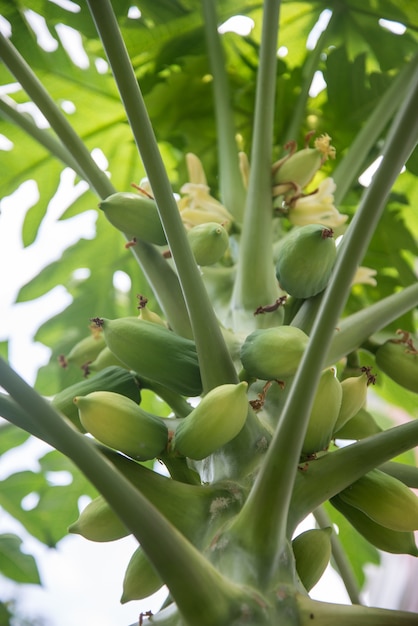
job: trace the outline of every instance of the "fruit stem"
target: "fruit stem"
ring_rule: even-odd
[[[299,469],[293,492],[287,532],[292,533],[296,526],[312,511],[365,474],[396,456],[418,445],[418,421],[413,421],[383,431],[328,454],[309,463],[303,470]]]
[[[124,476],[111,465],[95,447],[91,440],[78,432],[43,398],[0,358],[0,383],[19,406],[40,433],[47,432],[53,446],[70,458],[105,498],[139,542],[161,577],[168,586],[187,624],[199,624],[209,626],[215,623],[228,624],[232,607],[236,606],[242,591],[218,573],[215,569],[158,511]],[[189,590],[193,589],[192,600]]]
[[[237,376],[213,309],[206,291],[188,241],[185,229],[178,210],[139,86],[115,16],[109,0],[88,0],[88,5],[114,75],[136,143],[142,158],[158,209],[177,271],[188,311],[198,354],[204,390],[206,392],[220,384],[237,382]]]
[[[247,500],[237,519],[237,524],[245,540],[253,545],[264,567],[274,568],[276,557],[281,551],[286,534],[287,519],[301,451],[308,423],[311,408],[320,376],[332,340],[332,336],[349,294],[352,278],[365,253],[394,181],[414,148],[418,134],[418,79],[409,90],[408,96],[390,128],[380,166],[363,196],[357,212],[340,246],[335,267],[316,318],[308,346],[299,366],[271,443],[262,466]],[[338,459],[349,450],[345,449],[327,456],[320,460]],[[309,508],[304,507],[305,515],[331,495],[324,497]],[[366,461],[363,457],[364,473],[370,467],[371,455]],[[383,435],[396,439],[396,433],[387,430]],[[349,456],[357,457],[357,448],[351,447]],[[323,484],[328,484],[336,476],[331,473]],[[391,457],[387,456],[374,463],[378,465]],[[346,481],[350,463],[344,467]],[[362,450],[365,442],[355,444]],[[387,439],[379,439],[382,448]],[[377,438],[368,438],[367,442],[375,442]],[[341,482],[345,476],[338,476]]]
[[[296,599],[300,614],[300,626],[311,626],[313,622],[324,626],[357,626],[361,624],[361,626],[416,626],[417,618],[416,613],[394,610],[352,605],[335,604],[317,601],[298,593]]]
[[[332,522],[324,508],[321,506],[314,510],[313,514],[317,523],[320,528],[325,528],[329,527],[333,528],[331,535],[331,541],[332,555],[334,559],[337,570],[341,577],[350,599],[353,604],[361,605],[362,603],[360,598],[358,586],[353,569],[347,557],[346,552],[342,546],[339,537],[334,530]]]
[[[332,339],[329,351],[325,361],[326,366],[334,364],[350,352],[360,347],[372,334],[377,332],[405,313],[418,306],[418,283],[413,283],[400,292],[395,293],[375,303],[348,316],[340,321]],[[366,347],[370,349],[373,345],[369,342]]]
[[[279,24],[280,0],[272,0],[264,4],[259,68],[257,79],[254,121],[254,128],[250,164],[250,173],[245,207],[236,278],[233,293],[231,306],[232,324],[239,327],[242,322],[240,316],[249,316],[253,324],[262,321],[260,316],[254,318],[253,312],[261,305],[275,301],[280,296],[274,269],[272,247],[272,184],[271,175],[273,131],[276,85],[277,45]]]
[[[218,151],[219,190],[222,203],[239,223],[242,219],[243,209],[245,201],[245,192],[242,178],[239,167],[238,152],[235,136],[235,127],[232,112],[230,89],[221,39],[217,27],[217,20],[215,0],[203,0],[202,5],[204,26],[206,37],[208,55],[211,69],[217,131]]]

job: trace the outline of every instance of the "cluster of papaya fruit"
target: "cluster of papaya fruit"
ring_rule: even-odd
[[[251,411],[271,436],[280,417],[280,401],[271,403],[268,398],[289,388],[309,341],[309,335],[296,326],[288,324],[255,330],[243,338],[236,335],[231,356],[238,367],[237,383],[220,385],[203,395],[200,365],[195,343],[171,330],[158,315],[148,310],[143,300],[140,315],[116,319],[94,318],[90,335],[77,344],[61,362],[78,364],[86,374],[85,378],[57,394],[52,402],[79,430],[92,436],[112,463],[194,544],[205,550],[222,522],[241,508],[255,473],[241,481],[224,481],[202,484],[198,465],[235,439],[243,428]],[[375,468],[329,500],[367,540],[381,550],[418,555],[413,532],[418,529],[418,497],[399,480]],[[301,464],[326,454],[337,439],[357,439],[380,430],[366,407],[368,387],[376,381],[370,366],[360,367],[355,375],[337,375],[337,366],[329,366],[321,372],[300,457]],[[314,297],[327,287],[336,259],[337,251],[333,229],[318,222],[292,228],[281,240],[275,255],[277,281],[284,294],[301,301]],[[100,203],[100,207],[110,222],[134,242],[137,238],[165,248],[167,241],[154,200],[144,193],[116,193]],[[375,350],[375,362],[378,369],[409,390],[418,393],[418,353],[409,334],[402,332],[399,337],[386,341]],[[185,225],[187,236],[197,264],[202,266],[216,264],[227,252],[230,242],[227,215],[206,211],[206,221]],[[313,530],[296,537],[292,543],[298,574],[308,592],[323,573],[331,554],[331,528]],[[70,530],[94,541],[112,541],[130,533],[102,496],[98,496],[82,512]],[[126,571],[122,601],[145,598],[164,584],[140,547],[134,553]],[[150,390],[166,402],[173,412],[167,419],[141,408],[141,392],[144,388]],[[289,174],[278,168],[275,191],[291,206],[296,186],[286,186]],[[154,471],[153,462],[162,462],[168,469],[170,478]],[[317,150],[312,157],[317,168],[319,156]],[[281,166],[289,168],[293,162],[289,159]]]

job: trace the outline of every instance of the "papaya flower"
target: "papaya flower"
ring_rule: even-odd
[[[364,284],[369,285],[374,287],[377,286],[377,281],[374,277],[377,275],[377,271],[371,268],[366,267],[362,266],[359,266],[356,272],[352,281],[352,284]]]
[[[291,141],[286,144],[285,149],[289,150],[289,154],[272,165],[272,197],[283,196],[287,204],[293,199],[301,195],[302,189],[306,187],[324,163],[329,159],[335,159],[336,153],[335,147],[331,145],[331,138],[328,134],[324,134],[317,138],[314,143],[314,148],[309,148],[309,142],[314,132],[314,130],[306,135],[305,140],[305,147],[297,152],[297,146],[295,141]]]
[[[228,230],[233,221],[233,217],[223,205],[211,195],[202,164],[196,155],[189,153],[185,156],[189,175],[189,181],[182,186],[180,191],[183,195],[177,202],[178,206],[183,222],[187,228],[192,228],[197,225],[209,222],[215,222],[223,225]]]
[[[332,228],[336,228],[344,224],[348,220],[348,215],[341,214],[334,206],[334,192],[336,188],[336,184],[332,178],[326,178],[320,182],[317,190],[307,195],[301,195],[291,200],[287,214],[288,219],[293,225],[300,226],[316,223]]]

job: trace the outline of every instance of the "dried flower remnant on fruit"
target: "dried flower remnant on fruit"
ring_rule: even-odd
[[[406,352],[412,354],[418,354],[418,350],[414,347],[413,341],[409,332],[401,329],[396,330],[396,334],[401,335],[400,339],[396,340],[396,339],[392,340],[394,344],[395,343],[405,344],[407,347]]]
[[[279,307],[284,305],[287,299],[287,295],[279,297],[274,303],[273,303],[269,305],[265,305],[263,306],[261,305],[255,310],[254,315],[257,315],[276,311]]]
[[[375,385],[376,381],[376,376],[377,375],[372,372],[372,367],[368,366],[364,366],[360,368],[361,372],[366,374],[367,380],[367,386],[372,385],[370,384]]]
[[[137,241],[136,237],[133,237],[132,239],[125,244],[125,248],[128,249],[135,246],[137,242]]]

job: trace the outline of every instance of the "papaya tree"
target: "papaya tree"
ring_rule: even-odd
[[[372,625],[417,624],[416,612],[367,607],[361,599],[365,561],[384,552],[418,556],[414,533],[418,528],[418,472],[413,451],[417,447],[418,340],[416,329],[417,180],[418,94],[417,11],[411,2],[312,1],[180,0],[175,2],[88,0],[79,3],[39,0],[30,2],[1,2],[4,33],[0,36],[1,80],[7,87],[0,100],[0,131],[12,145],[1,157],[1,198],[7,197],[28,178],[36,181],[39,198],[27,212],[22,228],[24,246],[32,246],[48,216],[49,203],[65,170],[87,185],[59,216],[65,222],[93,209],[97,217],[95,239],[80,239],[19,289],[18,302],[33,300],[59,284],[66,286],[72,303],[40,327],[35,338],[51,349],[50,363],[40,368],[34,386],[27,384],[5,359],[0,360],[0,410],[6,450],[31,436],[51,444],[54,461],[75,474],[71,489],[44,488],[38,504],[31,512],[19,508],[12,475],[2,483],[9,496],[0,501],[36,537],[52,547],[69,531],[94,541],[115,541],[131,534],[138,543],[123,580],[122,602],[141,600],[166,585],[169,595],[158,614],[141,614],[139,621],[165,625]],[[331,559],[347,588],[352,605],[320,602],[309,596]],[[82,61],[75,62],[62,36],[70,30],[81,45]],[[252,26],[244,36],[227,27],[236,15]],[[128,297],[121,297],[114,275],[122,272],[131,285]],[[390,407],[401,407],[410,418],[400,425],[391,420]],[[302,533],[297,528],[311,514],[316,527]],[[79,513],[76,502],[85,493],[91,502]],[[365,183],[363,174],[373,165],[375,174]],[[39,19],[50,46],[39,35]]]

